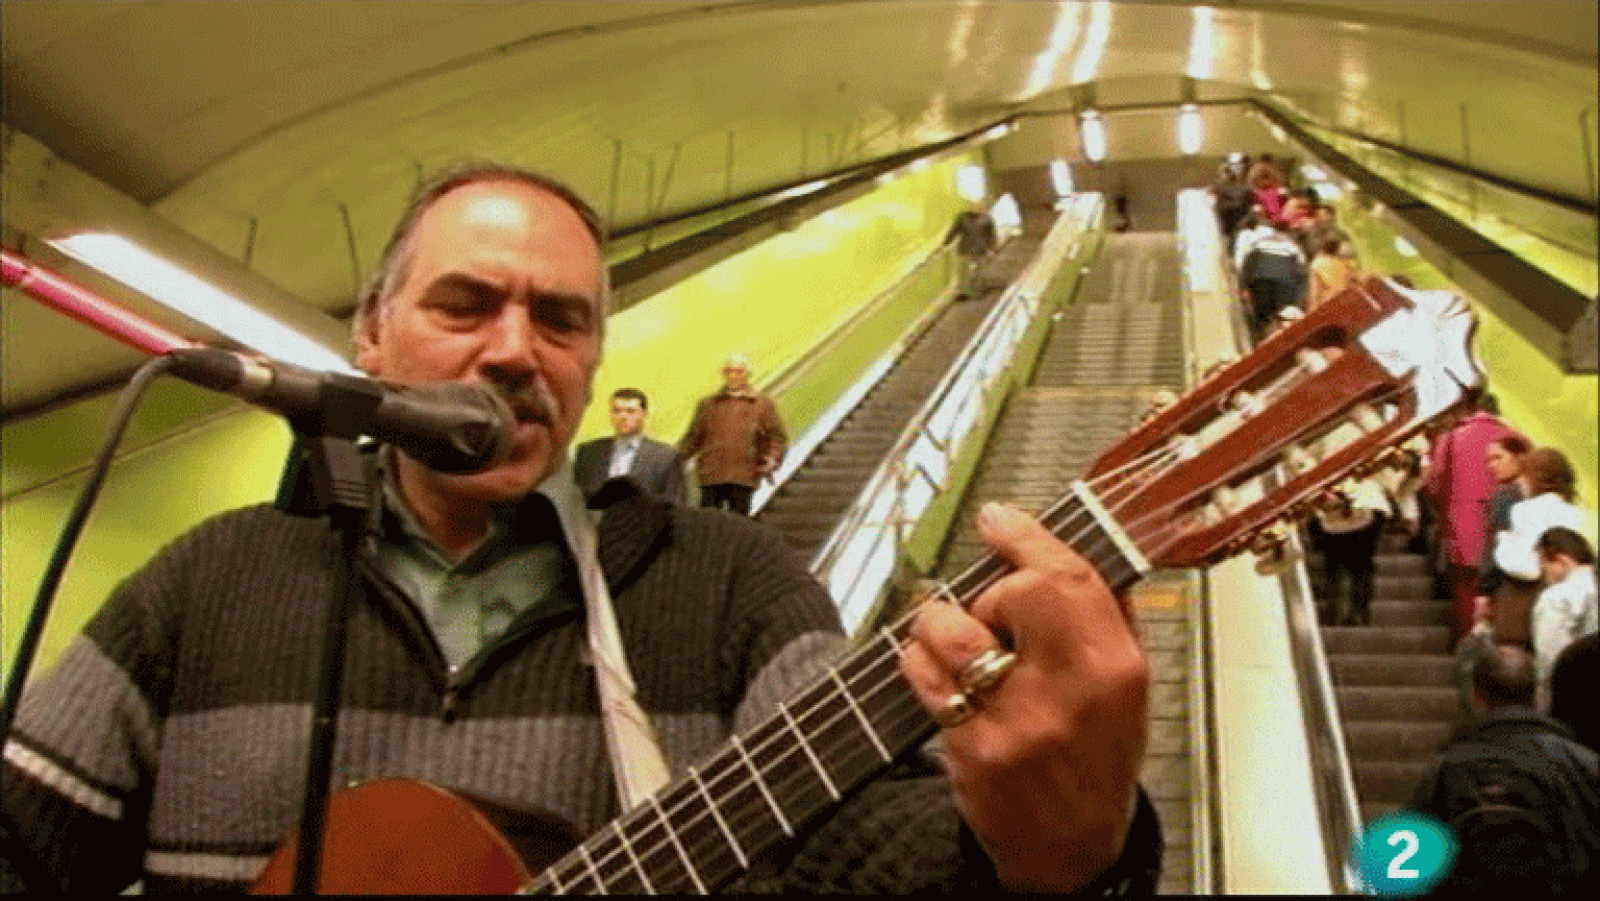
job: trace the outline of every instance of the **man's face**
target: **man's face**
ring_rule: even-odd
[[[645,411],[638,398],[623,397],[611,399],[610,419],[617,437],[630,437],[638,434],[642,428],[645,417]]]
[[[742,391],[748,387],[748,368],[738,364],[729,364],[724,366],[722,371],[726,388],[730,391]]]
[[[519,500],[554,470],[589,400],[592,376],[600,356],[603,321],[600,250],[577,214],[557,197],[521,183],[498,181],[465,185],[443,196],[419,219],[410,242],[410,263],[402,282],[382,304],[372,330],[358,339],[357,365],[374,376],[402,383],[443,380],[496,385],[506,390],[517,417],[512,449],[506,461],[480,474],[449,476],[424,470],[421,475],[441,496],[496,504]]]

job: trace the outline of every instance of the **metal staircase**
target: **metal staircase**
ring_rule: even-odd
[[[758,520],[781,532],[806,561],[813,559],[882,460],[973,335],[1004,289],[1035,255],[1050,219],[1025,218],[1022,232],[1006,243],[986,264],[977,297],[952,302],[930,320],[887,373],[755,516]]]
[[[939,578],[952,579],[983,552],[973,524],[977,507],[988,501],[1000,501],[1037,512],[1061,497],[1096,456],[1134,426],[1158,390],[1181,391],[1184,386],[1182,319],[1178,248],[1173,233],[1132,233],[1107,236],[1103,251],[1084,278],[1075,302],[1062,310],[1041,353],[1031,385],[1017,392],[1007,403],[935,572]],[[1141,780],[1161,816],[1167,849],[1160,890],[1164,894],[1206,893],[1211,889],[1197,873],[1195,843],[1206,841],[1198,779],[1192,700],[1201,687],[1191,683],[1198,579],[1188,572],[1157,572],[1136,588],[1132,596],[1139,628],[1154,669],[1150,740]]]
[[[1364,823],[1407,804],[1416,783],[1463,715],[1450,637],[1448,600],[1434,598],[1434,581],[1425,556],[1407,551],[1407,536],[1391,532],[1380,539],[1370,626],[1323,627],[1323,640],[1334,682]],[[1320,571],[1320,560],[1309,554],[1308,569]]]

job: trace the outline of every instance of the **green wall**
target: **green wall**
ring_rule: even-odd
[[[1525,434],[1535,444],[1559,448],[1570,458],[1578,474],[1579,501],[1594,517],[1600,485],[1597,463],[1600,459],[1600,396],[1597,375],[1569,375],[1529,343],[1484,303],[1471,304],[1479,320],[1474,350],[1487,374],[1489,387],[1500,403],[1502,417]],[[1348,203],[1341,203],[1337,214],[1357,246],[1360,265],[1364,271],[1383,274],[1404,273],[1421,289],[1448,289],[1464,296],[1468,295],[1437,268],[1419,256],[1404,256],[1395,248],[1393,232],[1378,219]]]
[[[652,394],[653,434],[672,441],[682,433],[696,398],[716,387],[721,359],[734,350],[750,355],[759,382],[781,372],[856,313],[865,302],[900,280],[937,247],[962,203],[954,189],[956,168],[974,157],[964,157],[908,174],[867,195],[815,218],[616,315],[608,323],[607,352],[594,384],[598,399],[624,384],[640,387]],[[287,427],[275,418],[188,386],[162,379],[132,424],[67,573],[41,647],[40,664],[49,662],[120,581],[171,540],[212,513],[272,498],[291,439]],[[0,437],[0,616],[4,631],[2,666],[9,666],[45,564],[85,477],[83,469],[97,450],[116,398],[106,395],[6,426]],[[943,286],[944,269],[906,278],[906,289],[778,400],[796,434],[817,414],[831,384],[849,382]],[[592,404],[579,437],[606,433],[605,404]]]
[[[637,387],[651,397],[648,433],[674,444],[684,431],[698,399],[720,386],[720,364],[729,353],[745,353],[751,360],[754,380],[761,385],[802,358],[813,346],[844,324],[868,300],[898,282],[939,245],[963,203],[955,191],[955,170],[974,159],[968,155],[909,173],[866,196],[829,211],[698,274],[609,319],[606,356],[596,376],[594,396],[602,400],[619,387]],[[799,432],[820,411],[813,383],[798,384],[777,399],[792,437]],[[856,372],[877,353],[841,348],[841,367],[819,367],[818,377],[827,381],[843,371]],[[580,426],[579,440],[609,433],[605,403],[594,403]]]

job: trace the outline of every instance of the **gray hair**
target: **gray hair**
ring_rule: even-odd
[[[512,165],[485,161],[473,161],[438,172],[418,186],[390,236],[378,265],[360,294],[352,321],[352,332],[358,341],[376,327],[376,317],[384,301],[405,281],[413,255],[412,238],[419,220],[435,202],[456,189],[473,184],[493,182],[510,182],[524,185],[554,196],[571,208],[603,251],[606,241],[606,231],[600,214],[574,190],[559,180],[538,171]],[[610,287],[607,268],[602,261],[600,277],[600,320],[602,327],[609,304]]]

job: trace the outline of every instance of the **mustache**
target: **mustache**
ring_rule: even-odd
[[[488,384],[510,407],[519,423],[536,422],[546,425],[553,425],[561,411],[561,405],[554,392],[540,375],[534,375],[525,379],[492,381]]]

